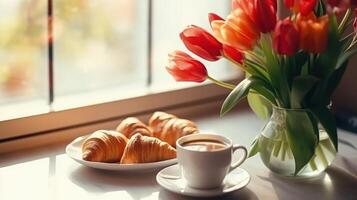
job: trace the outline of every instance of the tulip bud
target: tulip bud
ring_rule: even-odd
[[[202,82],[206,80],[208,76],[208,74],[207,70],[203,64],[189,55],[184,52],[180,51],[176,51],[170,54],[169,55],[169,62],[167,66],[166,67],[167,71],[173,76],[176,81],[193,82]]]
[[[300,35],[300,48],[308,52],[313,53],[320,53],[322,52],[326,49],[328,40],[328,16],[326,15],[319,18],[318,18],[312,13],[310,13],[310,14],[306,16],[298,15],[296,22],[297,24]]]
[[[287,18],[282,21],[278,22],[274,32],[274,47],[277,52],[282,55],[286,55],[291,56],[295,54],[298,51],[299,47],[299,42],[298,37],[299,39],[299,33],[296,27],[290,19],[291,18]]]
[[[219,60],[221,56],[222,44],[213,36],[202,28],[197,26],[192,25],[188,27],[180,34],[181,39],[186,47],[192,52],[204,59],[208,60],[209,61],[215,61]]]
[[[285,6],[289,8],[295,12],[300,12],[303,16],[307,15],[313,11],[317,3],[317,0],[284,0],[284,2]]]
[[[273,31],[275,27],[277,20],[277,15],[276,4],[277,4],[276,0],[255,0],[254,3],[254,7],[252,15],[253,17],[253,21],[255,21],[258,27],[262,33],[267,33]]]

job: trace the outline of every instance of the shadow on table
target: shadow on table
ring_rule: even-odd
[[[356,199],[357,195],[357,177],[337,167],[331,167],[326,170],[326,172],[320,176],[312,178],[306,179],[297,179],[280,177],[270,173],[268,178],[266,177],[258,177],[271,183],[274,189],[278,199],[303,199],[307,200],[311,199],[315,200],[320,199],[332,200],[339,199],[347,200],[351,199]]]
[[[223,196],[208,198],[200,198],[199,199],[216,200],[238,200],[236,199],[243,200],[258,200],[258,198],[254,192],[247,188],[246,188],[239,190]],[[160,189],[159,196],[159,200],[195,200],[199,198],[195,197],[190,197],[177,194],[173,193],[163,189]]]
[[[117,191],[125,191],[134,199],[140,199],[144,197],[149,196],[153,192],[151,187],[155,186],[157,184],[156,181],[155,176],[157,172],[138,173],[130,172],[117,172],[101,170],[94,169],[82,166],[81,166],[69,173],[69,178],[73,183],[82,188],[88,192],[93,193],[103,193]],[[148,190],[144,189],[147,185]]]

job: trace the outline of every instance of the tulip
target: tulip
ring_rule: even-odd
[[[180,51],[176,51],[170,54],[169,55],[169,62],[167,66],[166,67],[167,71],[173,76],[176,81],[198,82],[202,82],[206,80],[208,76],[208,74],[207,70],[203,64],[197,60],[196,60],[189,55],[184,52]]]
[[[183,30],[180,35],[181,39],[186,47],[192,52],[204,59],[208,60],[209,61],[216,61],[220,59],[221,58],[222,44],[213,36],[202,28],[197,26],[192,25]]]
[[[277,0],[233,0],[232,2],[232,6],[233,10],[240,9],[250,17],[252,21],[256,24],[259,29],[260,32],[265,33],[271,32],[275,27],[277,19]]]
[[[317,3],[317,0],[284,0],[284,2],[285,6],[291,9],[295,12],[300,12],[303,16],[307,15],[313,11]]]
[[[232,10],[239,9],[241,9],[246,13],[250,15],[253,11],[254,4],[254,0],[232,0]]]
[[[252,15],[253,17],[253,21],[255,21],[258,27],[262,33],[267,33],[273,31],[275,27],[277,20],[277,11],[276,4],[277,4],[276,0],[255,0],[254,2],[254,6]]]
[[[299,33],[296,26],[295,25],[290,19],[291,18],[287,18],[282,21],[278,22],[274,32],[274,47],[277,52],[282,55],[286,55],[291,56],[295,54],[298,51],[299,47],[299,43],[298,39],[299,37]]]
[[[218,15],[214,13],[210,13],[208,14],[209,22],[212,23],[212,21],[219,20],[225,20],[223,18]]]
[[[243,51],[248,50],[252,50],[256,42],[260,38],[260,33],[254,22],[251,19],[242,9],[236,9],[228,16],[226,21],[222,20],[214,20],[210,23],[215,37],[222,43],[230,46],[236,49],[243,50]]]
[[[242,64],[244,59],[244,54],[240,51],[239,50],[232,47],[228,45],[223,45],[223,55],[227,58],[233,62],[237,63]]]
[[[314,13],[310,13],[310,14],[306,16],[298,15],[296,21],[300,35],[300,48],[308,52],[313,53],[320,53],[324,51],[326,49],[328,40],[328,17],[327,15],[317,18]]]

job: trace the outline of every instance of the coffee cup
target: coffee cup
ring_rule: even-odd
[[[193,188],[202,189],[209,189],[219,187],[222,185],[224,179],[227,174],[241,165],[247,157],[247,151],[246,147],[239,145],[234,145],[230,139],[219,135],[205,134],[193,134],[179,138],[176,143],[178,163],[179,163],[182,178],[186,180],[188,186]],[[239,160],[232,164],[232,154],[238,150],[242,150],[243,154]]]

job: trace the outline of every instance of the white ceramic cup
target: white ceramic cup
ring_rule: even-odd
[[[193,134],[182,137],[178,139],[176,143],[178,163],[179,163],[181,171],[181,175],[186,181],[188,186],[193,188],[204,189],[216,188],[221,186],[224,179],[227,174],[231,171],[238,167],[244,162],[247,157],[247,151],[246,147],[239,145],[233,145],[231,140],[225,137],[219,135],[205,134]],[[203,140],[217,141],[226,145],[224,148],[212,151],[198,151],[192,150],[185,148],[182,144],[192,141]],[[237,149],[241,149],[243,153],[242,157],[236,162],[232,164],[232,155]]]

